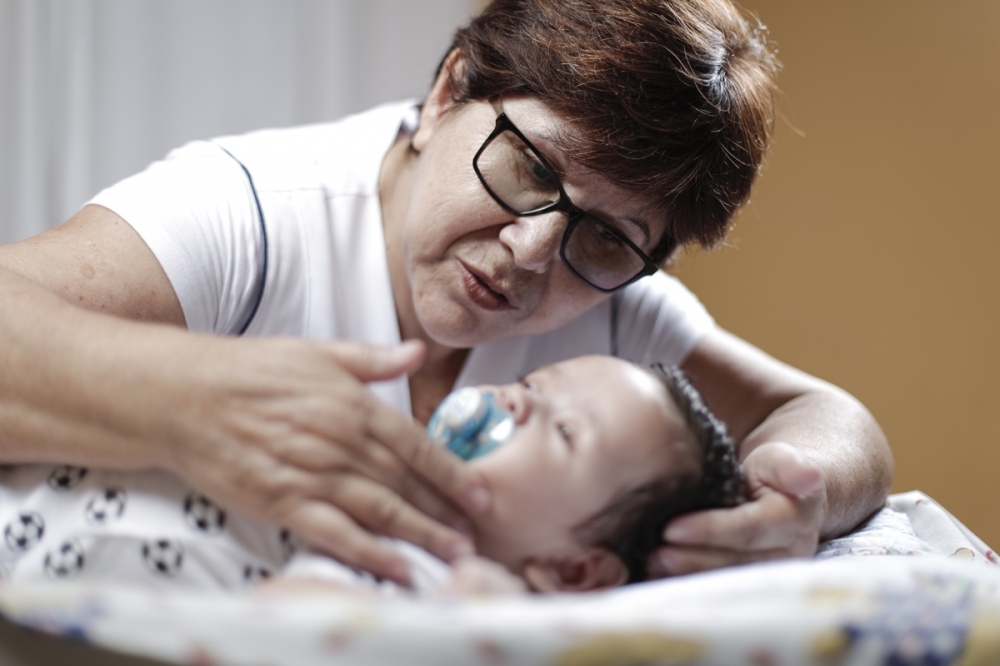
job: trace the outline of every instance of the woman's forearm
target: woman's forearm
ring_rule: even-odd
[[[689,373],[711,409],[726,423],[743,459],[754,496],[753,508],[731,511],[726,519],[715,525],[710,518],[677,521],[692,524],[692,537],[685,542],[709,548],[732,548],[732,562],[802,554],[816,549],[817,539],[827,539],[850,530],[882,505],[892,483],[893,462],[885,437],[871,414],[863,405],[843,390],[784,364],[720,328],[709,333],[688,358],[682,368]],[[709,565],[692,563],[688,571]]]
[[[175,326],[137,322],[76,307],[61,294],[7,269],[0,251],[0,463],[48,462],[123,469],[162,468],[180,475],[196,489],[226,507],[294,531],[347,564],[405,584],[408,568],[401,556],[377,540],[372,532],[405,538],[445,559],[472,550],[468,538],[444,524],[466,524],[456,506],[482,511],[489,498],[479,475],[430,441],[409,417],[384,404],[366,389],[366,382],[389,380],[413,370],[423,358],[419,344],[380,349],[347,342],[320,342],[286,338],[230,338],[193,334]]]
[[[116,468],[143,468],[163,463],[149,435],[160,427],[155,418],[155,404],[144,384],[143,368],[164,354],[172,336],[185,335],[179,330],[134,323],[113,317],[96,314],[74,306],[40,286],[0,266],[0,458],[0,463],[55,462]],[[132,362],[147,355],[144,362]]]
[[[875,420],[865,407],[850,395],[831,387],[810,392],[792,399],[775,410],[741,442],[740,453],[743,458],[761,444],[778,441],[790,444],[803,454],[820,472],[824,482],[823,515],[820,531],[820,539],[829,539],[847,532],[883,505],[893,480],[893,460],[885,436]]]

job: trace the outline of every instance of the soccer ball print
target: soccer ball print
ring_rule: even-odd
[[[54,490],[60,492],[64,492],[70,490],[78,485],[88,475],[88,469],[86,468],[63,465],[55,468],[49,476],[47,480],[48,485]]]
[[[190,525],[200,531],[208,533],[218,533],[224,528],[226,521],[226,512],[207,498],[197,493],[192,493],[187,496],[184,503],[184,511],[186,519]]]
[[[121,517],[125,509],[127,497],[126,492],[119,488],[107,488],[96,495],[86,504],[85,513],[88,522],[95,524],[105,524]]]
[[[271,577],[272,573],[268,568],[261,566],[250,564],[244,565],[243,574],[244,582],[249,585],[253,585]]]
[[[5,541],[10,549],[16,551],[27,551],[38,543],[44,535],[45,529],[45,522],[39,514],[32,512],[20,512],[4,529]]]
[[[303,546],[302,539],[283,527],[279,532],[279,539],[283,557],[286,562],[292,558]]]
[[[83,569],[85,561],[84,551],[82,545],[74,540],[62,543],[56,550],[48,552],[44,559],[44,567],[46,574],[53,578],[60,579],[65,579],[75,576]]]
[[[154,573],[167,577],[174,577],[179,573],[183,565],[184,553],[183,548],[180,543],[167,539],[160,539],[144,543],[142,547],[142,557],[146,564]]]

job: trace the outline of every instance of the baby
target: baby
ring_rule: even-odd
[[[512,413],[516,427],[510,440],[495,450],[472,461],[492,488],[492,510],[474,520],[477,554],[503,566],[487,569],[487,578],[508,577],[538,591],[580,591],[601,589],[644,579],[646,558],[659,546],[663,526],[673,516],[696,509],[732,505],[744,498],[743,481],[732,445],[723,428],[679,373],[659,367],[650,371],[611,357],[587,356],[543,367],[516,384],[490,388],[499,404]],[[0,548],[0,574],[11,580],[100,579],[157,587],[238,588],[270,576],[322,578],[344,585],[385,585],[321,555],[301,550],[292,535],[224,510],[162,471],[121,472],[35,465],[12,467],[0,472],[0,517],[5,543]],[[409,544],[397,544],[414,565],[413,585],[422,590],[447,584],[449,567]],[[460,568],[482,572],[484,561],[474,557]]]

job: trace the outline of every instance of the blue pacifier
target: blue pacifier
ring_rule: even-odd
[[[427,429],[431,438],[465,460],[470,460],[488,453],[509,440],[515,430],[515,422],[511,413],[497,405],[493,394],[482,392],[472,387],[466,387],[448,395],[437,408],[429,421]]]

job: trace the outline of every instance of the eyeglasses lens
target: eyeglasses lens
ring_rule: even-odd
[[[602,289],[611,290],[630,280],[644,269],[645,263],[620,237],[611,231],[607,225],[595,218],[585,214],[579,221],[566,241],[563,252],[566,261],[590,283]]]
[[[511,131],[503,131],[486,144],[478,158],[477,164],[485,186],[511,210],[521,215],[538,213],[550,208],[559,202],[561,195],[559,179],[539,157],[535,151]],[[572,269],[594,286],[608,290],[613,289],[627,282],[644,269],[646,263],[620,236],[621,232],[613,229],[607,224],[587,214],[583,214],[564,243],[563,257]]]
[[[479,158],[478,165],[483,177],[491,190],[510,208],[519,214],[528,214],[550,206],[560,200],[559,180],[528,146],[513,132],[505,131],[496,136],[485,148]]]

